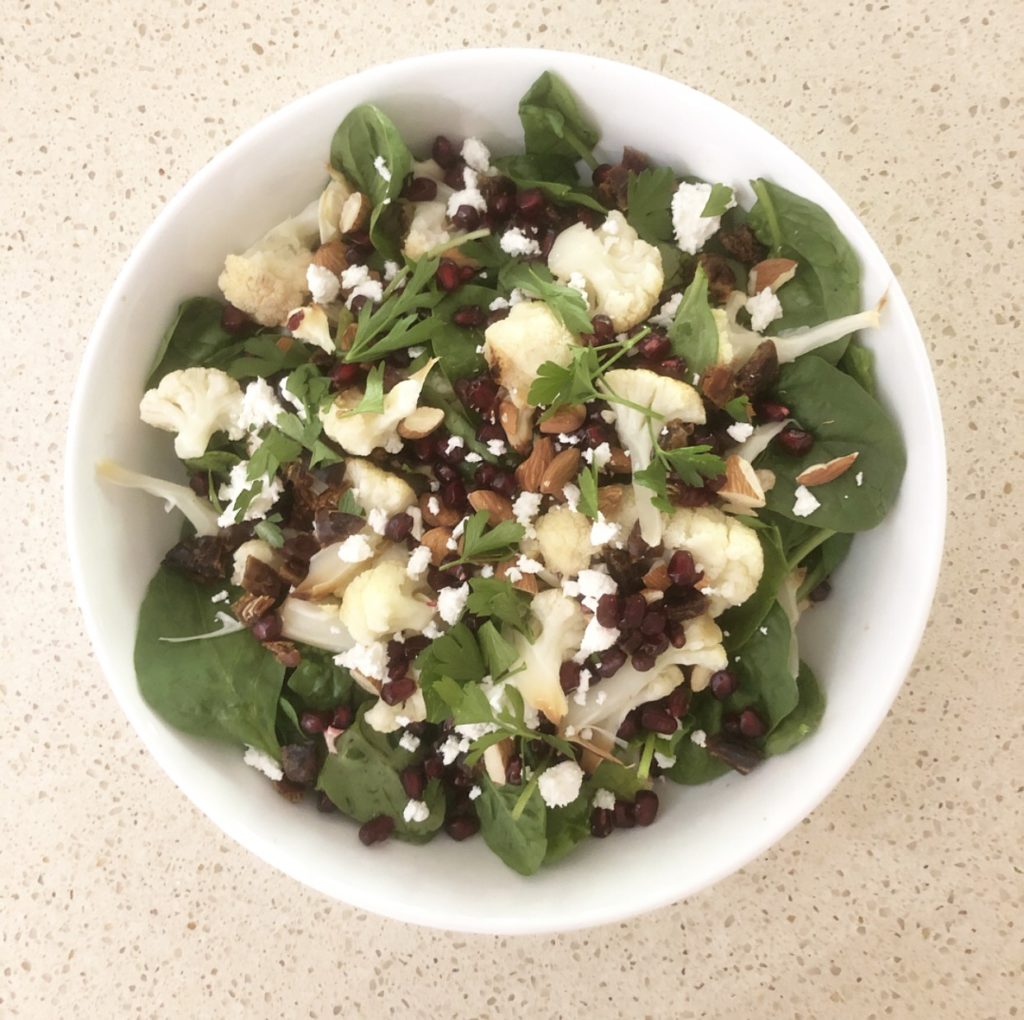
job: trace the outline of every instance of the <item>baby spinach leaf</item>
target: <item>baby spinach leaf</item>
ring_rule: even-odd
[[[201,457],[187,459],[183,462],[190,473],[208,472],[226,479],[232,468],[244,459],[237,453],[227,450],[208,450]]]
[[[474,802],[481,825],[481,833],[486,844],[506,865],[524,876],[534,874],[544,861],[547,850],[546,821],[546,804],[535,789],[517,819],[512,816],[524,787],[509,785],[495,786],[488,776],[484,775],[481,782],[481,794]]]
[[[487,369],[486,363],[477,349],[484,341],[483,329],[462,327],[454,323],[452,317],[460,308],[476,305],[485,311],[497,295],[496,290],[480,285],[464,285],[456,292],[443,299],[433,310],[429,318],[424,321],[434,355],[441,359],[440,366],[449,381],[481,374]]]
[[[758,198],[749,215],[749,224],[762,242],[770,247],[770,256],[791,258],[799,263],[795,278],[779,289],[778,296],[785,314],[771,326],[775,332],[813,325],[856,313],[860,308],[860,265],[853,248],[826,211],[816,204],[764,179],[750,182]],[[842,339],[814,351],[817,356],[835,364],[845,351],[848,340]]]
[[[331,163],[337,169],[345,173],[373,203],[370,225],[370,236],[375,248],[389,258],[397,257],[399,250],[399,237],[396,229],[397,201],[406,177],[412,168],[412,156],[394,123],[380,108],[371,104],[363,104],[353,109],[344,119],[337,129],[331,143]]]
[[[810,667],[801,661],[797,684],[799,695],[798,703],[791,713],[767,736],[764,746],[765,752],[770,755],[781,754],[791,749],[816,730],[824,713],[826,705],[823,693]]]
[[[526,153],[533,155],[562,157],[574,161],[581,158],[593,168],[598,164],[592,152],[600,137],[598,130],[581,112],[575,98],[565,84],[551,72],[544,72],[530,87],[519,103],[519,114],[524,132]]]
[[[587,782],[584,786],[579,797],[567,806],[546,810],[546,851],[543,860],[544,865],[554,864],[568,855],[590,836],[591,795],[590,790],[594,784]]]
[[[771,729],[792,712],[798,701],[797,683],[789,669],[789,655],[792,633],[788,616],[777,601],[765,616],[761,625],[732,659],[731,669],[737,674],[740,682],[738,690],[727,700],[726,708],[734,712],[750,706],[756,707]]]
[[[334,663],[332,653],[300,643],[299,649],[303,659],[287,679],[287,687],[298,697],[305,708],[315,711],[326,711],[348,701],[354,689],[354,681],[348,670]]]
[[[855,341],[851,341],[839,363],[839,368],[856,381],[868,393],[873,397],[877,396],[876,386],[874,376],[874,356],[872,352]]]
[[[422,404],[437,407],[445,411],[444,426],[450,433],[463,439],[467,447],[487,461],[495,464],[499,460],[486,446],[477,439],[477,428],[464,406],[456,395],[446,374],[434,371],[430,373],[424,383],[421,400]]]
[[[498,280],[499,288],[507,292],[517,288],[542,301],[562,320],[567,329],[574,333],[589,333],[593,329],[585,298],[578,290],[556,282],[547,267],[542,264],[510,260],[500,270]]]
[[[729,766],[696,743],[687,735],[680,740],[675,750],[676,763],[666,772],[670,779],[684,785],[696,785],[713,780],[730,771]],[[713,697],[708,689],[693,696],[686,722],[690,734],[701,729],[707,736],[716,733],[721,729],[722,703]]]
[[[743,604],[726,609],[719,622],[725,636],[724,642],[728,651],[734,652],[742,648],[756,631],[775,602],[777,592],[787,572],[787,561],[778,528],[752,518],[744,522],[755,529],[762,548],[764,568],[757,589]]]
[[[239,355],[226,364],[225,369],[229,375],[238,380],[270,376],[297,368],[308,363],[311,351],[305,344],[287,337],[265,334],[243,341]]]
[[[860,455],[852,467],[835,480],[811,490],[821,504],[803,523],[840,532],[853,532],[873,528],[885,517],[895,500],[907,461],[902,441],[896,426],[879,404],[854,380],[818,357],[806,356],[782,368],[776,389],[777,397],[789,407],[794,418],[816,438],[810,452],[796,459],[772,443],[756,462],[756,466],[774,471],[777,482],[767,495],[767,507],[782,516],[797,520],[793,512],[796,476],[807,467],[855,452]]]
[[[692,281],[685,291],[668,332],[673,353],[684,358],[691,372],[702,374],[710,364],[714,364],[718,357],[719,341],[718,330],[708,300],[708,280],[703,268],[698,266]]]
[[[211,592],[164,565],[151,580],[140,610],[134,653],[134,661],[140,693],[153,710],[172,726],[191,734],[232,743],[245,743],[278,756],[275,721],[285,668],[246,630],[206,640],[176,643],[166,642],[159,638],[205,634],[217,629],[216,612],[222,608],[210,601]]]
[[[526,154],[521,154],[494,159],[494,164],[521,189],[538,189],[547,197],[556,203],[580,205],[603,214],[608,210],[590,194],[577,188],[578,177],[574,159]]]
[[[605,789],[614,794],[617,798],[632,801],[639,791],[650,788],[650,781],[640,777],[636,768],[605,760],[600,763],[592,774],[591,783],[594,790]]]
[[[275,726],[276,736],[281,746],[304,743],[308,742],[308,738],[301,729],[298,714],[293,704],[285,697],[280,697],[278,704],[278,711]]]
[[[802,599],[823,581],[828,579],[846,557],[854,538],[853,533],[837,533],[827,539],[805,559],[806,574],[798,592],[798,599]]]
[[[669,167],[657,167],[630,174],[627,187],[627,205],[626,218],[642,239],[652,244],[673,244],[674,235],[671,212],[671,201],[678,184],[675,173]]]
[[[146,384],[147,388],[155,387],[164,376],[173,371],[198,366],[212,367],[229,358],[242,348],[242,343],[235,340],[221,325],[221,317],[224,307],[222,302],[208,297],[193,297],[182,302],[161,341],[154,364]]]

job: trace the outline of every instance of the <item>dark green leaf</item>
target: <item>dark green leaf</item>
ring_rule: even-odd
[[[255,532],[256,536],[269,544],[272,548],[281,548],[284,543],[284,537],[278,523],[269,519],[265,519],[258,522],[255,527]]]
[[[463,535],[463,550],[461,558],[457,562],[484,562],[504,559],[516,552],[525,534],[524,526],[514,521],[503,521],[488,530],[489,512],[479,511],[470,518],[465,527]]]
[[[793,519],[795,477],[807,467],[858,451],[859,457],[852,467],[832,482],[812,489],[821,506],[801,523],[844,533],[872,528],[884,518],[895,501],[906,463],[902,440],[895,424],[881,407],[857,382],[818,357],[806,356],[782,368],[776,391],[779,400],[789,407],[794,418],[816,438],[809,453],[795,458],[772,443],[756,462],[757,467],[775,471],[776,483],[767,495],[767,507],[778,514]]]
[[[287,698],[281,697],[278,703],[278,711],[275,726],[276,736],[281,746],[308,742],[308,738],[301,729],[297,712],[295,708]]]
[[[227,450],[208,450],[202,457],[188,459],[183,462],[190,473],[207,472],[226,478],[232,468],[244,459],[237,453]]]
[[[486,667],[475,636],[463,623],[457,623],[441,637],[434,640],[415,660],[415,665],[424,675],[434,678],[445,676],[460,682],[479,681],[486,673]]]
[[[300,443],[286,435],[277,428],[271,428],[250,459],[247,473],[250,480],[256,480],[275,475],[280,467],[297,459],[301,453],[302,447]]]
[[[685,721],[688,734],[680,740],[675,749],[676,763],[666,772],[670,779],[684,785],[696,785],[713,780],[730,771],[729,766],[713,756],[703,747],[691,740],[690,734],[701,729],[707,736],[720,731],[723,708],[721,702],[714,698],[708,689],[692,697],[690,712]]]
[[[334,663],[332,653],[300,643],[301,662],[288,677],[287,686],[300,700],[304,708],[314,711],[328,711],[348,702],[352,694],[354,681],[348,670]]]
[[[703,268],[698,266],[692,281],[685,291],[668,333],[673,353],[685,359],[691,372],[701,374],[717,361],[719,345],[718,330],[708,300],[708,280]]]
[[[732,188],[720,183],[714,183],[710,194],[702,213],[702,217],[718,217],[724,214],[732,201],[734,196]]]
[[[453,708],[452,715],[455,725],[471,725],[495,722],[495,712],[482,687],[475,683],[469,683],[462,688],[460,702]]]
[[[518,653],[513,645],[503,637],[493,623],[489,621],[481,626],[477,634],[478,641],[487,665],[489,674],[495,682],[499,680],[509,672],[519,659]]]
[[[546,852],[542,864],[549,865],[562,859],[568,855],[590,836],[590,825],[591,805],[589,791],[594,784],[587,782],[579,797],[567,806],[553,809],[548,809],[546,813]]]
[[[471,591],[467,601],[467,610],[475,615],[489,617],[509,626],[529,637],[532,632],[531,598],[529,594],[516,588],[508,581],[495,578],[476,577],[469,581]]]
[[[528,393],[528,401],[533,405],[555,407],[565,404],[584,403],[603,397],[595,387],[595,380],[600,376],[601,366],[595,350],[588,346],[573,346],[571,353],[571,361],[566,367],[550,361],[541,364]]]
[[[382,362],[371,368],[366,378],[364,394],[358,403],[351,409],[345,412],[345,416],[363,413],[370,413],[381,414],[384,409],[384,398],[383,379],[385,366]]]
[[[667,513],[673,512],[674,508],[667,496],[667,468],[663,460],[657,457],[648,468],[633,472],[633,482],[650,489],[654,494],[652,502],[656,508]]]
[[[481,833],[486,844],[506,865],[523,875],[533,875],[544,861],[547,850],[546,823],[546,807],[538,792],[534,791],[518,818],[513,818],[513,811],[523,791],[523,787],[510,785],[495,786],[485,774],[480,782],[482,793],[474,802],[481,825]]]
[[[555,203],[580,205],[605,215],[607,209],[590,194],[577,189],[578,174],[573,160],[556,157],[546,157],[527,154],[519,154],[494,160],[494,164],[522,190],[537,188]]]
[[[507,293],[516,288],[544,302],[562,321],[568,330],[577,334],[591,332],[593,327],[583,295],[577,290],[555,281],[547,267],[539,263],[526,263],[510,259],[502,268],[498,278],[499,288]]]
[[[591,784],[594,790],[605,789],[614,794],[617,798],[632,801],[640,790],[647,789],[651,786],[650,781],[640,777],[636,768],[605,760],[600,763],[592,774]]]
[[[644,170],[637,174],[629,174],[626,218],[642,239],[652,244],[665,244],[675,248],[671,209],[671,201],[678,184],[675,173],[668,167],[658,167]]]
[[[872,352],[855,341],[851,341],[839,363],[838,367],[856,381],[869,394],[873,397],[877,396],[876,385],[874,375],[874,357]]]
[[[752,409],[749,397],[745,395],[741,395],[726,403],[724,410],[736,421],[745,423],[749,422],[752,416]]]
[[[784,609],[776,602],[766,615],[760,626],[732,659],[731,669],[735,671],[740,681],[739,689],[726,703],[727,710],[738,711],[753,704],[772,729],[796,707],[798,699],[797,683],[789,669],[789,655],[792,633],[788,617]]]
[[[533,84],[520,101],[519,114],[523,126],[526,152],[532,155],[563,157],[574,161],[582,158],[592,167],[597,166],[592,151],[600,136],[598,130],[581,112],[575,98],[565,84],[550,72],[544,72]]]
[[[498,459],[486,446],[477,439],[477,426],[456,395],[446,374],[433,371],[427,378],[422,389],[421,404],[437,407],[445,411],[444,426],[450,433],[463,439],[467,447],[490,463],[497,463]]]
[[[803,599],[823,581],[827,580],[846,557],[855,536],[851,533],[837,533],[827,539],[804,560],[806,574],[798,592],[798,600]]]
[[[178,308],[174,319],[163,336],[146,387],[151,388],[157,385],[163,377],[173,371],[198,366],[211,366],[215,359],[222,360],[242,346],[220,326],[224,304],[220,301],[203,297],[195,297],[184,301]]]
[[[288,371],[308,363],[311,351],[305,344],[291,338],[274,335],[259,335],[243,342],[239,356],[233,358],[226,366],[225,370],[234,378],[240,380],[258,377],[265,377]]]
[[[731,653],[739,650],[754,635],[775,602],[778,590],[787,573],[787,560],[782,544],[778,529],[772,525],[761,523],[756,518],[744,522],[755,528],[762,548],[763,558],[763,570],[757,589],[744,603],[727,609],[718,621],[725,635],[725,646]]]
[[[658,449],[658,456],[665,461],[686,485],[699,486],[707,479],[714,478],[724,473],[726,464],[723,459],[712,452],[712,448],[706,444],[668,450]]]
[[[210,601],[211,592],[165,566],[160,568],[150,583],[140,610],[133,660],[140,692],[150,707],[168,723],[185,732],[232,743],[245,743],[278,756],[275,722],[285,668],[246,630],[206,640],[174,643],[159,639],[207,634],[218,628],[216,613],[223,607]]]
[[[799,694],[798,704],[793,710],[766,739],[764,747],[766,754],[773,755],[784,753],[794,747],[817,729],[825,709],[825,701],[824,696],[812,671],[806,663],[801,662],[797,683]]]

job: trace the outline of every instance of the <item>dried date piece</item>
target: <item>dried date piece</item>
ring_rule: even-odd
[[[211,536],[194,536],[184,539],[171,548],[165,556],[163,562],[167,566],[179,571],[198,583],[210,584],[222,581],[230,575],[232,568],[232,557],[229,548],[219,535]]]

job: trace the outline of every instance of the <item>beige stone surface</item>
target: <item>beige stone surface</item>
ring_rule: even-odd
[[[1024,7],[1016,0],[844,3],[670,2],[518,3],[425,0],[286,5],[265,0],[59,3],[0,1],[0,304],[7,323],[0,423],[4,527],[0,689],[0,1017],[312,1017],[348,1016],[967,1017],[1015,1017],[1022,998],[1021,642],[1021,276]],[[60,525],[65,413],[88,331],[123,259],[163,203],[221,147],[268,112],[323,83],[374,63],[438,48],[501,44],[579,49],[657,69],[728,102],[776,133],[823,173],[860,214],[892,262],[920,319],[941,392],[950,452],[951,507],[945,569],[924,646],[890,717],[851,774],[812,817],[748,868],[692,900],[622,924],[561,937],[507,939],[438,934],[368,916],[299,887],[226,839],[165,779],[121,716],[93,659],[70,588]]]

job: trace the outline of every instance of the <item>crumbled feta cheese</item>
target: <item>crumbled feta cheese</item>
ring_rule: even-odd
[[[386,644],[378,641],[367,645],[357,644],[350,649],[334,657],[334,662],[351,670],[356,670],[369,678],[383,681],[387,680],[388,658]]]
[[[536,533],[532,523],[539,512],[542,500],[542,494],[524,491],[514,500],[512,509],[515,520],[525,529],[525,537],[534,537]]]
[[[697,746],[702,748],[706,747],[707,733],[702,729],[696,729],[690,733],[689,738],[691,742]]]
[[[613,541],[619,537],[621,530],[620,526],[616,523],[607,521],[602,513],[599,512],[597,519],[591,526],[590,535],[590,541],[593,546],[600,546]]]
[[[596,705],[600,707],[606,702],[607,698],[607,691],[599,690],[595,696],[595,701]]]
[[[614,809],[616,800],[615,796],[611,791],[602,788],[595,791],[592,801],[592,806],[599,809],[610,810]]]
[[[366,536],[361,534],[348,536],[339,546],[337,552],[338,557],[342,562],[351,563],[358,563],[369,559],[374,555],[374,551]]]
[[[431,514],[436,515],[440,513],[440,505],[436,496],[432,496],[428,498],[427,506],[428,510]]]
[[[386,162],[383,156],[378,155],[373,159],[373,164],[380,177],[387,182],[391,181],[392,175],[391,171]]]
[[[510,301],[503,297],[499,296],[491,301],[488,307],[490,311],[496,311],[508,309],[510,306]]]
[[[278,781],[284,778],[284,773],[275,759],[266,752],[260,749],[247,745],[243,758],[244,763],[257,770],[273,781]]]
[[[428,805],[422,801],[410,799],[403,810],[403,819],[408,823],[420,823],[424,822],[429,818],[430,812]]]
[[[244,432],[258,431],[267,425],[273,425],[284,411],[272,387],[263,378],[257,378],[248,384],[244,392],[241,406],[236,422],[237,427]]]
[[[398,742],[399,747],[413,754],[419,747],[421,742],[419,738],[410,732],[404,732]]]
[[[487,209],[486,201],[478,188],[478,179],[477,172],[468,166],[464,171],[464,185],[462,189],[452,193],[448,200],[446,211],[449,218],[453,218],[461,206],[468,206],[482,213]]]
[[[758,628],[759,631],[762,635],[767,636],[768,634],[768,630],[766,626],[762,626]]]
[[[500,439],[492,439],[487,441],[487,446],[488,450],[493,456],[498,457],[505,455],[507,452],[507,446],[506,442]]]
[[[608,442],[603,442],[596,447],[583,451],[583,457],[587,464],[594,464],[599,471],[608,463],[611,457],[611,450]]]
[[[445,454],[451,454],[456,449],[462,448],[465,446],[465,442],[462,437],[453,435],[448,440],[445,446]]]
[[[575,662],[582,663],[589,656],[594,653],[606,650],[616,643],[620,635],[620,631],[616,628],[607,628],[601,625],[596,616],[592,616],[588,623],[581,642],[579,650],[573,657]]]
[[[677,244],[680,249],[690,255],[696,254],[707,240],[720,228],[720,216],[706,217],[702,215],[712,192],[712,185],[703,183],[693,184],[682,182],[673,196],[671,203],[672,223]],[[729,207],[736,204],[734,198]]]
[[[771,289],[766,287],[754,296],[747,299],[744,306],[751,317],[751,325],[753,330],[760,333],[773,321],[782,316],[783,310],[779,299]]]
[[[514,566],[508,568],[505,572],[505,579],[511,583],[514,584],[518,582],[522,579],[522,571]]]
[[[385,260],[383,268],[383,276],[385,281],[389,282],[394,279],[400,268],[397,262],[390,260]]]
[[[863,471],[858,471],[855,476],[855,482],[858,487],[862,486],[863,482]]]
[[[418,579],[425,573],[431,562],[432,554],[430,548],[426,546],[420,545],[411,553],[407,564],[406,571],[407,575],[412,579]]]
[[[452,537],[456,539],[462,537],[466,526],[469,520],[469,516],[462,518],[455,526],[452,531]]]
[[[679,292],[662,304],[656,315],[652,316],[648,321],[653,325],[666,328],[671,326],[674,320],[683,296],[683,292]]]
[[[592,675],[588,669],[581,669],[580,674],[579,684],[573,695],[573,699],[577,705],[582,706],[586,704],[587,695],[589,691]]]
[[[554,808],[566,806],[576,800],[579,795],[584,776],[583,771],[575,761],[564,761],[547,769],[539,776],[538,787],[542,798],[547,806]]]
[[[521,288],[515,288],[509,293],[508,304],[509,307],[513,306],[525,300],[528,300],[528,296]]]
[[[654,751],[654,758],[660,768],[667,770],[671,768],[675,765],[677,760],[675,756],[671,755],[667,755],[657,751]]]
[[[565,445],[574,446],[580,443],[580,437],[571,434],[563,433],[559,433],[557,437],[559,442]]]
[[[423,635],[429,639],[433,640],[441,636],[443,632],[434,621],[430,621],[423,630]]]
[[[809,490],[806,486],[800,485],[795,490],[795,500],[792,512],[796,517],[807,517],[820,507],[820,502]]]
[[[441,590],[437,596],[437,606],[438,612],[442,619],[450,625],[454,625],[463,613],[469,593],[469,586],[467,582],[456,588],[448,587]]]
[[[529,558],[525,555],[520,555],[516,562],[516,568],[524,574],[536,574],[540,572],[544,569],[543,564],[534,559]]]
[[[225,590],[224,590],[212,596],[210,600],[213,604],[221,603],[228,600],[230,594]]]
[[[236,500],[251,487],[259,487],[259,491],[251,498],[242,515],[242,520],[247,521],[263,519],[283,493],[284,483],[275,476],[268,475],[252,481],[248,477],[249,461],[244,461],[232,467],[227,481],[218,488],[218,497],[226,507],[218,519],[218,526],[229,527],[234,524],[237,512]]]
[[[615,411],[610,409],[605,409],[600,412],[600,415],[603,421],[608,424],[614,424],[617,420],[617,415]]]
[[[308,288],[314,303],[322,305],[330,303],[336,299],[340,291],[340,281],[337,275],[327,267],[312,263],[308,266],[306,276]]]
[[[282,400],[289,404],[295,411],[299,419],[303,422],[307,420],[307,412],[302,400],[289,389],[287,385],[287,377],[278,384],[278,391]]]
[[[754,431],[753,425],[743,422],[736,422],[726,429],[728,435],[737,443],[742,443],[751,437]]]
[[[384,535],[388,521],[388,515],[386,511],[376,507],[369,510],[366,520],[368,525],[377,535]]]
[[[572,483],[567,483],[563,488],[562,493],[570,510],[575,512],[578,508],[581,493],[579,487]]]
[[[596,611],[598,602],[603,595],[616,593],[618,589],[616,582],[606,573],[593,569],[587,569],[579,572],[577,579],[578,591],[582,598],[582,604],[592,611]]]
[[[567,286],[578,291],[586,300],[588,298],[586,277],[578,271],[574,271],[570,275],[567,281]]]
[[[482,793],[482,789],[479,785],[475,785],[469,789],[468,798],[472,801],[478,798]]]
[[[487,146],[479,139],[475,137],[468,137],[463,143],[461,150],[461,156],[469,168],[480,173],[486,173],[491,169],[490,162],[490,152]]]
[[[409,346],[407,350],[409,357],[414,360],[419,357],[425,352],[426,348],[420,345]]]
[[[486,578],[490,578],[494,576],[494,566],[491,564],[484,564],[480,570],[480,576]]]
[[[381,281],[373,279],[367,266],[363,265],[353,265],[342,271],[341,278],[341,289],[349,291],[346,301],[347,307],[351,308],[353,300],[357,297],[363,296],[374,302],[380,301],[383,295],[383,286]]]
[[[512,227],[504,232],[501,237],[499,243],[502,250],[512,256],[534,256],[540,254],[541,250],[539,243],[535,240],[529,237],[519,227]]]
[[[480,463],[483,459],[481,455],[477,453],[473,452],[468,452],[464,458],[466,463]]]
[[[452,734],[440,745],[438,749],[442,757],[442,761],[444,765],[448,765],[452,764],[460,753],[467,753],[472,742],[467,738],[456,734]]]

